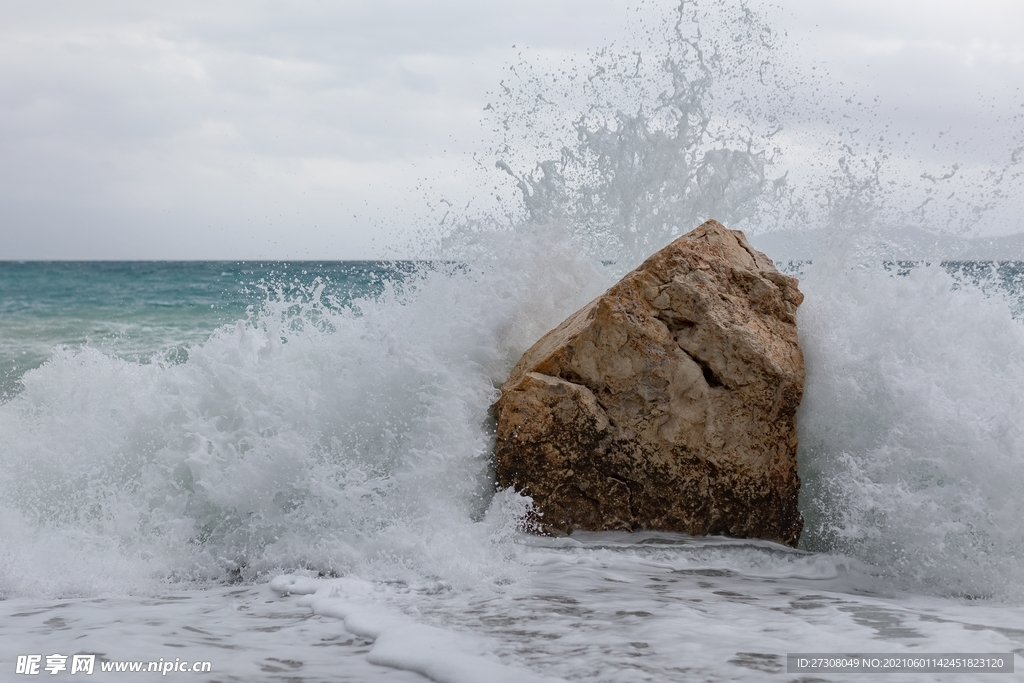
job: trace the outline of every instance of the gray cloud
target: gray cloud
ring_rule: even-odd
[[[4,18],[0,36],[0,258],[348,258],[376,256],[420,215],[424,192],[445,190],[456,196],[474,192],[472,155],[483,145],[482,108],[524,45],[538,58],[569,59],[613,41],[629,43],[633,11],[614,1],[522,2],[496,5],[471,1],[307,2],[286,3],[184,2],[160,5],[99,0],[88,3],[0,3]],[[1011,119],[1024,64],[1022,11],[1016,5],[990,2],[968,11],[951,3],[800,2],[786,2],[776,19],[800,47],[801,69],[826,64],[833,79],[869,101],[880,96],[883,117],[922,139],[953,125],[989,127],[974,148],[935,151],[936,164],[955,153],[984,162],[1019,123]],[[641,6],[651,16],[672,9],[671,1]]]

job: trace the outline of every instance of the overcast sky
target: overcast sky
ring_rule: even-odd
[[[565,58],[627,39],[633,3],[598,0],[521,0],[510,3],[420,0],[251,2],[179,0],[173,3],[144,3],[115,0],[58,0],[33,3],[0,1],[0,259],[340,259],[381,257],[426,215],[425,204],[440,192],[475,192],[468,168],[494,167],[472,161],[487,149],[484,107],[521,54]],[[1024,1],[781,0],[766,13],[799,49],[802,61],[825,66],[831,78],[866,98],[879,97],[884,112],[906,126],[952,130],[964,140],[956,153],[970,157],[972,143],[987,154],[1014,135],[1024,82]],[[641,6],[646,15],[669,14],[675,2],[650,0]]]

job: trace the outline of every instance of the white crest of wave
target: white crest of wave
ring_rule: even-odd
[[[548,241],[531,240],[501,270],[489,264],[428,267],[377,297],[339,308],[322,299],[322,285],[299,300],[270,299],[256,316],[216,331],[208,341],[190,348],[184,364],[138,363],[110,357],[92,348],[58,349],[47,363],[23,376],[24,391],[0,407],[0,528],[7,542],[0,566],[0,592],[59,595],[149,589],[158,581],[251,578],[284,569],[308,568],[323,573],[359,572],[363,577],[454,583],[505,580],[518,569],[505,561],[513,546],[505,542],[525,513],[526,500],[508,493],[492,499],[490,406],[501,378],[526,342],[555,321],[564,305],[575,305],[593,278],[588,265]]]

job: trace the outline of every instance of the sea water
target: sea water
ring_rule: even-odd
[[[71,655],[94,655],[97,681],[156,676],[100,671],[103,664],[210,662],[208,673],[168,672],[172,678],[212,681],[496,681],[859,680],[863,674],[786,674],[786,653],[1024,653],[1024,399],[1023,267],[1018,263],[893,261],[885,231],[930,220],[928,213],[898,202],[922,189],[910,184],[890,196],[882,167],[845,157],[824,187],[788,181],[767,152],[786,116],[785,88],[746,64],[770,64],[771,26],[720,2],[708,13],[685,2],[648,47],[648,72],[636,60],[601,51],[574,76],[536,74],[492,108],[509,133],[496,148],[497,173],[512,191],[504,211],[451,217],[425,238],[417,261],[345,263],[3,263],[0,273],[0,679],[19,680],[18,656],[40,655],[41,676],[70,676]],[[659,533],[579,533],[560,539],[525,533],[530,500],[494,487],[492,402],[514,362],[536,339],[667,242],[709,216],[758,236],[793,221],[831,235],[809,263],[769,254],[800,279],[806,298],[797,315],[808,378],[798,418],[804,535],[797,550],[762,541]],[[578,116],[556,116],[546,109],[555,91],[577,106]],[[553,153],[539,129],[564,125],[571,133]],[[964,680],[965,674],[900,674],[907,680]],[[977,206],[955,202],[942,216],[977,216]],[[68,657],[68,670],[42,670],[54,654]],[[966,674],[972,680],[1008,680],[1019,674]]]
[[[1020,652],[1024,644],[1019,496],[1022,469],[1015,416],[1024,334],[1009,305],[965,277],[963,264],[911,265],[852,275],[853,287],[816,294],[809,276],[800,322],[808,365],[807,400],[801,412],[803,507],[809,523],[801,550],[760,541],[650,533],[578,533],[568,538],[533,538],[516,528],[525,502],[506,491],[492,497],[487,408],[514,354],[501,350],[503,312],[485,310],[506,299],[483,274],[440,263],[245,263],[8,263],[0,265],[5,305],[17,323],[6,326],[0,362],[28,368],[8,374],[8,395],[0,409],[3,449],[2,637],[4,676],[13,678],[17,655],[95,653],[101,662],[209,661],[211,673],[186,675],[201,680],[608,680],[745,680],[784,673],[787,652]],[[449,298],[473,287],[485,290],[450,309]],[[49,346],[31,366],[27,350]],[[976,263],[968,272],[1005,273]]]

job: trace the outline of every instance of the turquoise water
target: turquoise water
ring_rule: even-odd
[[[331,307],[347,306],[353,299],[380,294],[386,281],[392,281],[415,268],[412,263],[354,261],[342,262],[293,262],[0,262],[0,401],[18,392],[23,373],[44,364],[57,346],[97,348],[108,355],[135,361],[181,362],[187,359],[189,345],[204,342],[219,326],[250,317],[269,299],[302,301],[323,284],[322,300]]]

